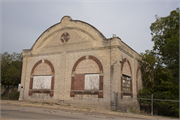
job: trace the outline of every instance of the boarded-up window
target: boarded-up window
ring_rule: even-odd
[[[127,76],[123,75],[122,78],[123,78],[122,81],[123,79],[122,83],[123,91],[130,92],[131,90],[131,81],[129,80],[131,80],[129,76]]]
[[[33,89],[51,89],[51,80],[52,76],[33,76]]]
[[[99,74],[85,74],[85,90],[99,90]]]

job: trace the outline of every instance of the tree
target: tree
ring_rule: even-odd
[[[1,55],[1,85],[4,85],[5,89],[5,94],[8,94],[9,92],[10,87],[14,86],[19,84],[21,79],[22,65],[22,54],[18,53],[8,54],[10,53],[6,52],[5,53]]]
[[[143,80],[143,89],[139,91],[138,97],[150,98],[150,95],[153,94],[155,99],[159,99],[178,100],[179,98],[179,15],[180,11],[178,7],[176,10],[171,11],[169,16],[165,17],[160,17],[156,16],[156,20],[155,22],[151,24],[150,28],[151,30],[152,40],[154,43],[153,50],[147,50],[146,53],[142,53],[142,61],[141,66],[142,64]],[[163,115],[175,116],[178,117],[179,113],[178,103],[172,102],[164,102],[154,101],[154,109],[158,111],[158,114]],[[140,104],[145,103],[150,104],[150,101],[139,100]]]
[[[166,65],[168,69],[170,69],[174,77],[177,79],[179,78],[179,15],[180,11],[178,7],[176,10],[171,11],[170,15],[166,17],[158,17],[156,14],[156,21],[153,23],[152,23],[150,27],[152,36],[152,41],[154,41],[154,44],[153,51],[156,55],[160,57],[159,61],[162,64]],[[176,83],[177,85],[177,81],[173,81]]]

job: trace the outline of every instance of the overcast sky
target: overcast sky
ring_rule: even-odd
[[[10,53],[15,52],[21,53],[23,49],[30,49],[39,36],[47,29],[56,23],[60,22],[61,18],[66,15],[70,16],[74,20],[80,20],[88,23],[95,27],[107,38],[111,38],[114,33],[123,41],[133,49],[139,53],[144,52],[148,49],[152,49],[153,43],[151,40],[150,27],[151,23],[155,22],[155,15],[162,17],[168,16],[172,10],[175,10],[179,5],[179,0],[82,0],[84,1],[78,0],[47,0],[43,2],[39,0],[24,0],[12,2],[12,0],[1,0],[1,4],[0,9],[1,13],[1,29],[0,33],[1,41],[1,53],[8,52]]]

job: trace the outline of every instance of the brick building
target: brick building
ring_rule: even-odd
[[[124,97],[131,97],[136,98],[138,90],[142,87],[141,69],[138,61],[141,59],[141,56],[135,51],[123,42],[119,37],[115,37],[108,39],[105,38],[103,34],[94,27],[89,24],[82,21],[77,20],[73,20],[68,16],[64,16],[60,22],[52,26],[42,33],[39,37],[34,44],[31,49],[27,49],[23,50],[23,63],[20,95],[19,100],[24,100],[37,101],[43,99],[44,101],[48,101],[52,98],[52,102],[61,102],[75,104],[93,105],[107,108],[108,110],[110,107],[111,101],[113,101],[113,92],[117,92],[122,98],[119,104],[125,105],[127,106],[131,105],[137,107],[135,104],[138,104],[132,100],[128,102],[123,100]]]

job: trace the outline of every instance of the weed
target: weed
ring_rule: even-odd
[[[131,105],[130,107],[130,112],[132,113],[136,113],[135,109],[134,111]]]

